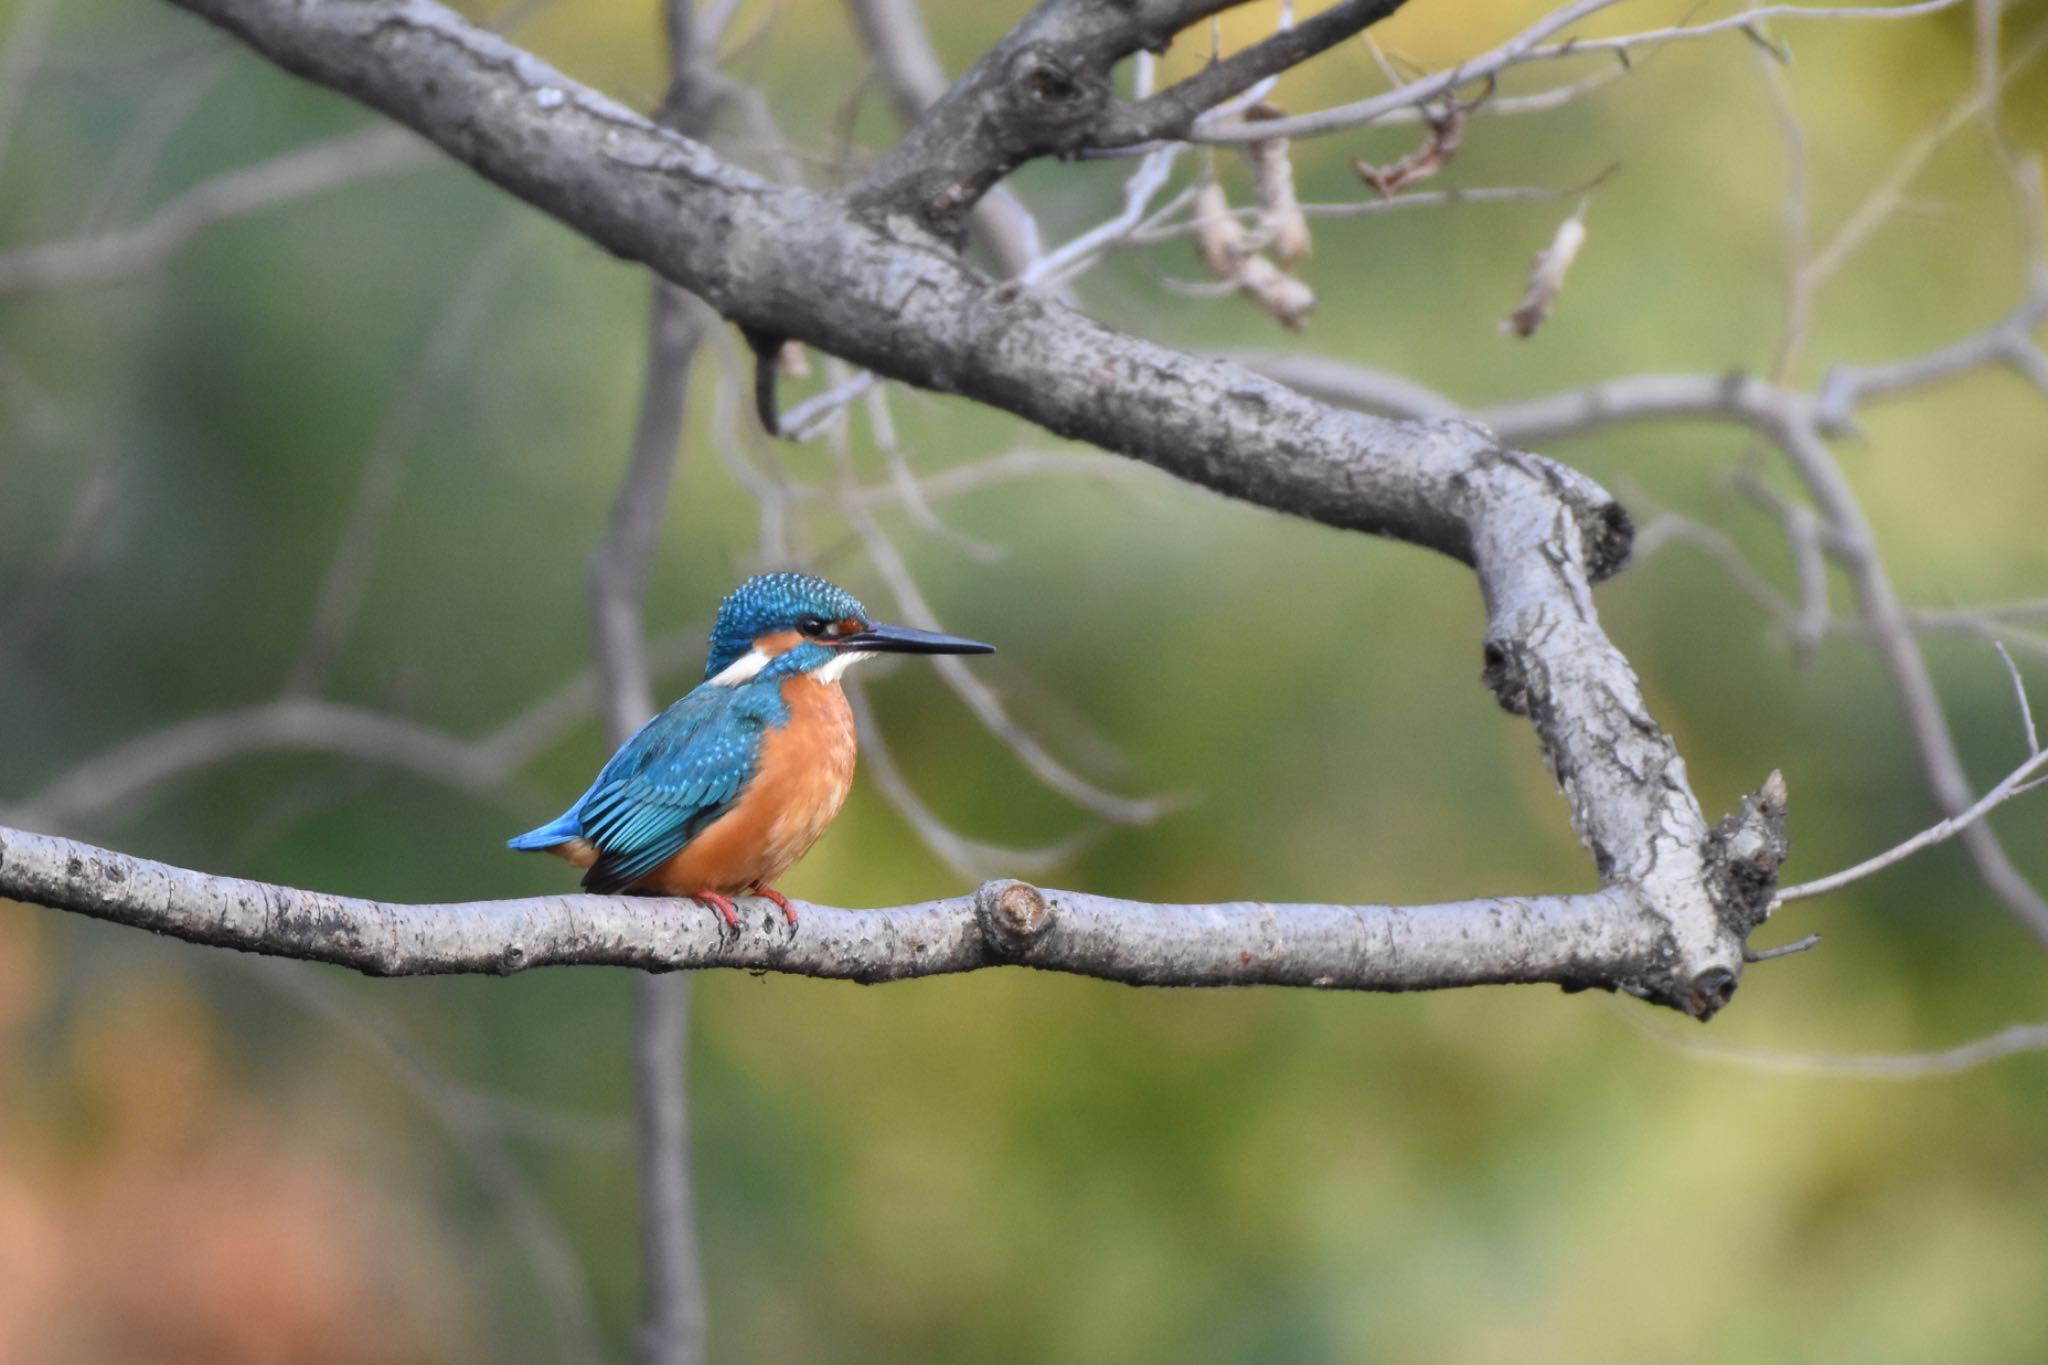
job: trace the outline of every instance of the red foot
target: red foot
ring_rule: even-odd
[[[764,886],[756,888],[756,894],[769,899],[781,907],[792,930],[797,927],[799,918],[796,909],[784,895],[771,887]]]
[[[729,928],[736,930],[740,927],[734,903],[730,898],[718,893],[709,891],[701,891],[692,894],[692,898],[716,910]]]

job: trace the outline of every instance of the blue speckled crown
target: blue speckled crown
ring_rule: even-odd
[[[795,628],[798,620],[810,614],[832,621],[848,618],[868,619],[865,607],[852,595],[826,580],[802,573],[786,571],[754,576],[741,584],[721,604],[710,639],[710,653],[704,677],[711,678],[745,655],[759,636]]]

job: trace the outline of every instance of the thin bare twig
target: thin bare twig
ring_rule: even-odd
[[[846,409],[868,391],[878,381],[873,371],[862,370],[780,414],[777,434],[794,443],[806,443],[825,433],[840,418]]]
[[[1079,776],[1049,753],[1028,730],[1015,722],[992,690],[971,671],[949,656],[935,656],[933,661],[942,678],[996,739],[1004,743],[1038,780],[1080,806],[1104,818],[1121,823],[1148,823],[1173,806],[1167,798],[1130,798],[1111,793]],[[939,622],[894,545],[861,501],[848,497],[841,501],[872,562],[908,623],[923,629],[939,630]]]
[[[1515,66],[1603,53],[1632,58],[1636,50],[1713,37],[1728,32],[1746,33],[1767,19],[1879,20],[1917,18],[1953,7],[1963,0],[1930,0],[1900,5],[1835,7],[1780,4],[1763,5],[1699,25],[1682,25],[1604,38],[1572,38],[1552,44],[1545,41],[1621,0],[1580,0],[1541,18],[1499,48],[1368,99],[1266,123],[1202,123],[1187,134],[1190,141],[1234,144],[1262,137],[1285,137],[1296,140],[1381,121],[1393,114],[1410,114],[1469,85],[1494,78]]]
[[[1997,64],[1995,49],[1979,48],[1980,58],[1988,57],[1990,79],[1956,101],[1903,149],[1884,175],[1844,219],[1827,242],[1814,252],[1808,269],[1815,288],[1827,281],[1893,216],[1905,201],[1905,192],[1945,142],[1971,123],[1993,118],[2002,92],[2048,50],[2048,25],[2038,26],[2021,44],[2002,67]]]
[[[911,467],[898,435],[885,385],[874,385],[866,392],[864,406],[871,436],[885,459],[895,499],[919,528],[951,544],[972,559],[985,564],[1000,559],[1004,552],[1002,547],[974,539],[948,525],[936,514],[926,496],[926,488]]]
[[[431,727],[369,708],[309,698],[288,698],[191,717],[111,748],[94,759],[76,765],[42,789],[0,811],[0,820],[21,825],[64,828],[109,818],[150,791],[185,775],[250,755],[277,751],[322,752],[391,768],[492,800],[505,799],[504,783],[523,756],[521,748],[492,741],[469,742]],[[588,702],[581,702],[578,711],[587,715]]]
[[[1813,421],[1780,421],[1768,430],[1832,527],[1841,546],[1836,552],[1856,588],[1859,608],[1897,694],[1922,770],[1939,806],[1954,819],[1977,870],[1993,893],[2044,942],[2048,944],[2048,900],[2018,871],[1989,825],[1960,819],[1975,808],[1971,787],[1925,660],[1858,500]]]
[[[287,695],[311,695],[318,691],[358,617],[375,566],[383,529],[395,505],[404,472],[405,456],[433,404],[445,397],[445,390],[471,350],[510,260],[519,224],[509,222],[485,240],[465,267],[412,373],[387,407],[364,460],[356,494],[312,607],[298,655],[283,686]]]
[[[1042,450],[1021,448],[917,476],[920,496],[928,502],[970,495],[985,489],[1023,480],[1085,480],[1125,484],[1155,482],[1163,486],[1166,481],[1132,462],[1093,451]],[[899,490],[893,484],[855,488],[852,496],[870,509],[899,502]]]
[[[1042,848],[1028,849],[1000,846],[969,838],[955,831],[918,795],[896,763],[863,686],[850,679],[844,684],[862,739],[862,759],[886,797],[929,851],[956,874],[968,879],[985,879],[999,872],[1041,874],[1057,868],[1079,852],[1094,835],[1088,830]]]
[[[1953,1075],[2016,1055],[2048,1049],[2048,1023],[2013,1024],[1998,1032],[1944,1049],[1920,1052],[1860,1054],[1803,1053],[1725,1044],[1661,1030],[1649,1030],[1660,1042],[1691,1055],[1755,1071],[1826,1078],[1906,1081]]]
[[[2018,668],[2003,642],[1993,641],[1993,646],[2007,671],[2015,696],[2028,746],[2029,755],[2040,755],[2041,747],[2027,691]]]
[[[412,135],[387,125],[340,136],[207,180],[168,202],[138,224],[88,237],[15,248],[0,254],[0,298],[109,283],[143,273],[165,262],[202,231],[217,224],[382,175],[434,165],[430,150]]]
[[[1145,157],[1125,183],[1123,208],[1117,215],[1069,240],[1055,251],[1039,257],[1022,276],[1025,283],[1058,286],[1093,265],[1104,253],[1136,232],[1152,201],[1169,178],[1180,149],[1170,145]]]
[[[222,47],[191,67],[172,67],[139,109],[126,136],[107,158],[79,225],[79,236],[88,238],[102,232],[114,219],[127,215],[147,186],[151,173],[176,134],[222,78],[232,69],[236,56],[231,49]]]
[[[1896,864],[1919,852],[1963,833],[2011,798],[2028,789],[2030,779],[2048,769],[2048,755],[2035,748],[2029,758],[1962,813],[1950,817],[1883,852],[1842,871],[1812,881],[1779,889],[1773,907],[1839,889]]]
[[[1784,596],[1758,572],[1738,545],[1722,531],[1674,513],[1660,512],[1646,522],[1637,539],[1636,556],[1639,562],[1648,559],[1668,544],[1688,544],[1704,552],[1720,564],[1737,586],[1775,620],[1790,620],[1794,615],[1794,609]]]
[[[1368,217],[1416,210],[1474,204],[1548,201],[1587,193],[1611,173],[1611,168],[1592,178],[1566,187],[1535,185],[1469,186],[1439,190],[1407,191],[1392,197],[1323,202],[1303,202],[1298,209],[1309,219]],[[1198,229],[1194,216],[1177,216],[1194,202],[1192,193],[1177,197],[1123,239],[1131,245],[1151,245],[1190,236]],[[1250,220],[1258,213],[1253,206],[1231,210],[1234,218]],[[1317,357],[1289,352],[1299,360],[1312,363]]]

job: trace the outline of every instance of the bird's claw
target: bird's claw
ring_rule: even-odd
[[[713,909],[718,913],[727,929],[737,934],[741,927],[734,903],[730,898],[716,892],[704,891],[693,894],[692,898]]]
[[[772,901],[782,909],[793,937],[800,921],[798,913],[793,904],[781,893],[773,888],[764,886],[756,889],[756,894]]]

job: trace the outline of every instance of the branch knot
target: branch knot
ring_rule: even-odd
[[[1029,950],[1052,926],[1056,915],[1052,905],[1036,887],[1016,880],[996,880],[984,884],[975,894],[975,911],[978,924],[986,940],[1003,957],[1019,957]]]
[[[1066,151],[1067,135],[1096,119],[1113,99],[1108,82],[1083,55],[1078,57],[1053,44],[1040,42],[1024,45],[1009,59],[1007,88],[999,98],[1007,108],[1005,112],[1031,127],[1020,141],[1053,150]],[[1007,134],[1016,139],[1021,129]]]
[[[1721,919],[1731,932],[1744,939],[1768,918],[1777,887],[1778,875],[1790,849],[1785,830],[1789,793],[1781,772],[1773,771],[1756,794],[1743,796],[1739,809],[1722,819],[1709,834],[1703,849],[1707,884]]]
[[[1503,710],[1515,715],[1528,715],[1530,707],[1529,683],[1520,661],[1510,645],[1498,639],[1486,639],[1483,648],[1482,680]]]

